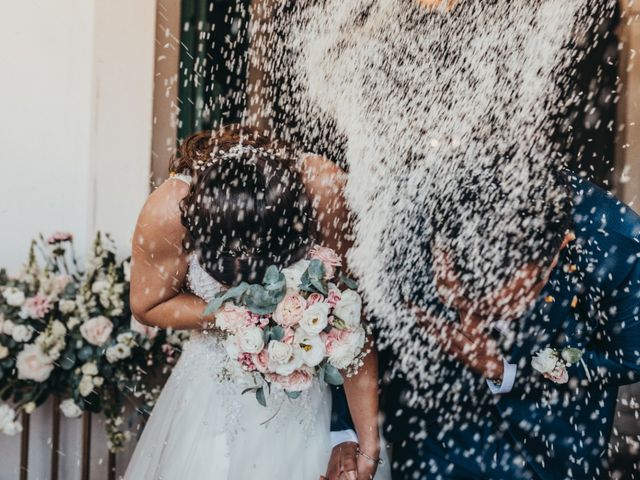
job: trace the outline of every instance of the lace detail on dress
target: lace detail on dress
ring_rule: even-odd
[[[201,265],[196,254],[191,255],[187,279],[189,289],[196,295],[209,303],[222,288],[222,285],[208,274],[204,268]]]

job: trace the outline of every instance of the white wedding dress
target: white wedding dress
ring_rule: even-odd
[[[297,399],[291,399],[281,390],[273,389],[267,396],[267,407],[261,406],[251,392],[243,395],[242,391],[253,385],[253,377],[245,372],[230,371],[232,367],[222,342],[214,334],[193,333],[165,386],[141,436],[125,475],[125,480],[318,480],[326,471],[331,450],[330,435],[331,393],[328,386],[318,381]],[[195,294],[206,300],[211,300],[221,287],[199,264],[196,257],[192,257],[188,275],[189,286]],[[375,477],[385,479],[390,477],[389,473]]]

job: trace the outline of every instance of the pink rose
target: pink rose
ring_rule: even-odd
[[[563,366],[556,366],[556,368],[551,372],[543,374],[546,378],[558,384],[565,384],[569,381],[568,373],[567,369]]]
[[[34,297],[31,297],[26,300],[22,308],[25,313],[31,318],[36,319],[40,319],[44,318],[51,308],[51,303],[48,298],[40,294],[39,294]]]
[[[309,389],[313,384],[313,370],[303,368],[295,371],[291,375],[285,376],[274,374],[267,374],[267,379],[271,382],[279,385],[286,390],[292,392],[300,392]]]
[[[252,359],[257,371],[264,374],[268,372],[268,364],[269,360],[268,349],[264,348],[262,351],[256,354],[253,354]]]
[[[315,292],[310,294],[307,298],[307,305],[311,305],[324,301],[324,297],[320,294]]]
[[[342,261],[335,251],[329,248],[316,245],[311,250],[309,254],[309,258],[319,260],[323,263],[325,271],[325,279],[328,280],[332,279],[335,275],[335,268],[342,266]]]
[[[100,346],[107,342],[109,339],[114,327],[112,321],[102,315],[98,317],[95,317],[87,321],[80,326],[80,332],[87,342],[96,346]]]
[[[215,313],[215,323],[218,328],[235,334],[240,329],[245,326],[250,319],[249,313],[246,309],[237,306],[231,302],[227,302]]]
[[[331,307],[335,307],[342,297],[339,291],[334,289],[330,289],[328,293],[327,302]]]
[[[322,333],[320,337],[324,340],[327,353],[327,355],[332,355],[335,345],[344,342],[345,338],[347,337],[349,332],[346,330],[341,330],[336,328],[332,328],[328,333]]]
[[[132,315],[130,323],[130,329],[135,332],[136,332],[149,339],[149,340],[153,340],[157,336],[158,332],[158,328],[145,325],[138,321]]]
[[[273,315],[274,321],[280,325],[286,327],[291,327],[296,325],[299,323],[306,308],[307,304],[306,299],[293,291],[289,291],[278,305]]]
[[[51,358],[44,354],[38,345],[30,344],[25,347],[16,357],[16,366],[18,373],[18,379],[31,380],[37,382],[43,382],[48,379],[54,367]]]
[[[47,243],[50,244],[54,244],[72,240],[74,236],[70,233],[66,232],[55,232],[47,239]]]
[[[285,331],[284,335],[281,341],[281,342],[289,345],[293,344],[295,337],[295,330],[292,328],[286,328]]]

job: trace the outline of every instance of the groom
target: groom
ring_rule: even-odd
[[[563,478],[596,479],[607,478],[606,456],[619,386],[640,381],[640,218],[617,199],[590,183],[570,176],[558,176],[570,199],[562,208],[565,214],[548,221],[540,252],[518,251],[520,245],[513,243],[514,257],[522,259],[511,278],[504,278],[499,287],[474,298],[474,277],[464,270],[464,249],[450,249],[434,241],[434,277],[443,301],[459,318],[436,333],[449,356],[442,364],[443,379],[419,392],[398,376],[382,384],[386,438],[392,445],[392,463],[395,479],[532,479],[553,480]],[[581,354],[571,365],[543,374],[532,367],[532,358],[549,346],[559,353],[569,346]],[[337,444],[332,456],[332,464],[353,464],[354,443]],[[416,329],[434,329],[427,314],[418,312]],[[417,394],[433,400],[428,408],[421,408],[409,400]],[[390,352],[381,352],[382,367],[391,366],[395,360]],[[335,410],[339,412],[345,409],[338,396]]]

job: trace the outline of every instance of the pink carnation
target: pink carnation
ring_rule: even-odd
[[[342,266],[342,261],[335,251],[329,248],[316,245],[311,250],[309,254],[309,258],[319,260],[323,263],[325,271],[325,279],[328,280],[332,279],[335,275],[336,268]]]
[[[264,374],[268,372],[268,366],[269,360],[268,349],[264,348],[261,352],[252,355],[252,360],[255,367],[257,371]]]
[[[73,236],[71,233],[65,232],[59,232],[61,231],[53,233],[47,240],[47,244],[54,244],[73,240]]]
[[[240,364],[244,370],[251,372],[257,370],[257,366],[254,362],[253,359],[253,355],[248,353],[243,353],[237,359]]]
[[[46,297],[40,294],[39,294],[34,297],[31,297],[26,300],[23,307],[24,312],[31,318],[36,319],[40,319],[44,318],[51,308],[51,304],[50,300]]]
[[[320,294],[315,292],[309,295],[307,299],[307,303],[309,306],[324,301],[324,297]]]
[[[331,289],[328,294],[327,301],[327,302],[331,307],[335,307],[340,300],[341,300],[341,296],[340,294],[337,290]]]

